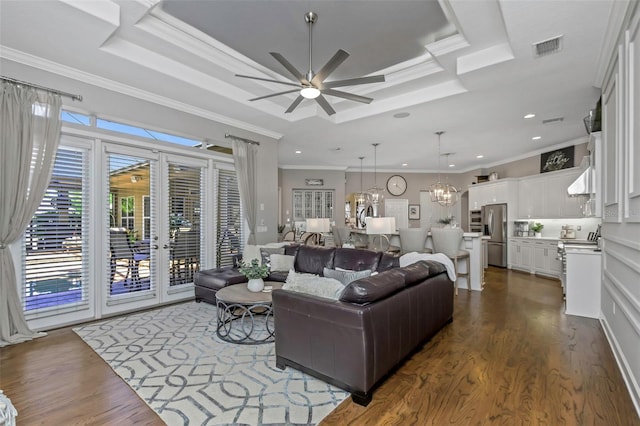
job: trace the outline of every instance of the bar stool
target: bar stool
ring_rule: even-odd
[[[431,228],[432,239],[435,253],[443,253],[453,261],[456,274],[456,281],[454,285],[456,296],[458,293],[458,287],[457,283],[460,276],[465,277],[467,282],[468,290],[471,291],[470,258],[470,254],[468,251],[459,249],[463,235],[463,230],[460,228]],[[466,258],[466,273],[460,273],[458,266],[458,261]]]

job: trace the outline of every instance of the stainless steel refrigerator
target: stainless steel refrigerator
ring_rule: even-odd
[[[482,225],[484,235],[489,237],[488,244],[488,264],[494,266],[507,267],[507,204],[490,204],[482,207]]]

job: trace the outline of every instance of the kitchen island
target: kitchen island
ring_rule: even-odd
[[[477,291],[482,291],[484,278],[484,261],[482,241],[483,235],[481,232],[465,232],[459,248],[470,252],[469,265],[465,259],[459,261],[459,267],[463,273],[467,272],[470,266],[470,271],[471,289]],[[387,234],[391,245],[401,247],[399,233]],[[468,289],[467,281],[466,277],[461,276],[457,283],[460,290]],[[433,250],[433,243],[430,232],[427,238],[425,247]],[[351,232],[361,237],[366,236],[366,231],[362,230],[352,230]]]

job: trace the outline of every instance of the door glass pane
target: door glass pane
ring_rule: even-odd
[[[109,243],[109,269],[108,292],[109,296],[152,290],[155,285],[152,272],[149,240],[145,231],[145,218],[143,208],[137,207],[146,205],[144,199],[147,198],[149,205],[153,205],[151,197],[151,162],[147,159],[118,154],[109,154],[108,159],[109,178],[108,183],[108,197],[107,201],[110,225],[108,237]],[[149,227],[153,223],[149,220]]]
[[[201,251],[201,216],[202,194],[202,168],[173,164],[169,163],[169,224],[170,246],[170,286],[191,283],[195,273],[200,269]]]
[[[244,239],[242,235],[242,219],[240,198],[237,180],[235,171],[223,170],[218,170],[217,223],[216,265],[219,267],[229,266],[233,266],[234,262],[234,256],[241,253],[243,249],[242,243]]]
[[[89,197],[87,157],[85,150],[60,147],[57,152],[50,183],[38,208],[25,232],[25,260],[23,264],[24,279],[22,295],[23,307],[27,315],[43,310],[74,309],[86,308],[88,287],[88,249],[87,238],[89,211],[88,201]]]

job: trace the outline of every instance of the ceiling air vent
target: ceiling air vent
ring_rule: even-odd
[[[562,35],[549,39],[533,44],[534,54],[535,57],[540,57],[559,52],[562,48]]]
[[[563,121],[564,119],[564,117],[555,117],[557,118],[552,118],[543,120],[542,123],[543,124],[548,124],[559,123]]]

